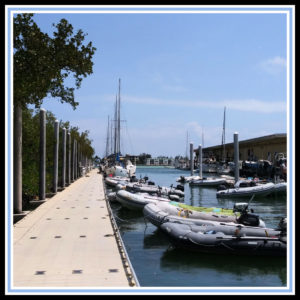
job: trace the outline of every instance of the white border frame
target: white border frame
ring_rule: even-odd
[[[287,203],[287,218],[295,221],[294,200],[295,191],[292,182],[295,177],[295,169],[289,162],[294,162],[295,140],[294,124],[295,120],[295,111],[294,107],[295,99],[295,7],[291,5],[257,5],[217,5],[213,6],[207,5],[191,5],[186,9],[179,5],[164,5],[160,6],[150,5],[123,5],[117,6],[93,5],[89,6],[79,5],[65,5],[59,6],[57,10],[53,8],[58,6],[48,5],[7,5],[5,12],[5,25],[10,20],[10,26],[9,31],[6,25],[5,40],[7,45],[13,45],[13,39],[12,35],[13,29],[13,14],[18,13],[67,13],[78,14],[85,13],[120,14],[124,13],[139,14],[143,13],[148,14],[165,14],[169,13],[180,14],[186,13],[187,14],[223,14],[231,13],[235,14],[246,13],[244,14],[259,13],[286,14],[287,18],[287,130],[288,175],[289,183],[287,194],[287,199],[291,200],[291,203]],[[293,295],[295,290],[295,265],[290,270],[290,265],[287,263],[287,287],[250,287],[246,288],[220,287],[200,287],[178,288],[174,287],[152,288],[109,288],[97,289],[93,287],[89,288],[20,288],[8,286],[12,282],[12,271],[11,269],[10,279],[6,278],[6,284],[5,289],[7,294],[26,294],[43,295],[52,294],[56,295],[66,294],[70,295],[87,294],[98,294],[103,295],[120,294],[125,293],[129,295],[142,295],[150,293],[165,295],[177,295],[181,292],[193,295],[211,295],[230,294],[239,295],[243,294],[260,295],[269,295],[288,294]],[[5,195],[6,201],[5,209],[7,218],[8,208],[12,208],[13,204],[7,200],[9,195],[13,199],[13,192],[12,185],[8,185],[8,178],[12,184],[13,166],[12,155],[13,146],[12,135],[13,130],[12,105],[12,101],[9,102],[9,96],[13,96],[13,82],[12,77],[13,71],[13,47],[11,46],[10,53],[5,48],[5,72],[7,76],[10,70],[10,80],[6,75],[5,82],[5,86],[11,89],[5,91],[6,106],[10,102],[10,107],[5,109],[6,124],[10,125],[10,132],[5,131],[5,143],[10,147],[5,149],[5,169],[10,176],[5,178],[5,184],[10,187],[9,191],[6,189]],[[10,230],[5,223],[6,242],[10,236],[9,245],[10,249],[6,249],[5,255],[6,261],[5,266],[6,274],[8,274],[8,262],[9,256],[6,250],[11,250],[13,246],[12,231],[13,210],[10,210]],[[292,248],[287,248],[287,262],[295,262],[295,233],[292,229],[293,224],[289,221],[288,226],[288,234],[292,233],[290,238],[292,241]],[[13,267],[12,255],[9,266]],[[74,11],[77,9],[85,9],[81,11]],[[226,9],[224,10],[213,10],[215,9]],[[292,128],[292,135],[289,134]],[[11,167],[10,172],[8,173],[9,167]],[[292,69],[290,63],[293,63]],[[292,123],[289,122],[292,117]],[[290,31],[291,26],[292,34]]]

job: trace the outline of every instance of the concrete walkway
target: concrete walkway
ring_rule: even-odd
[[[98,170],[94,169],[85,176],[80,178],[31,212],[25,217],[14,225],[13,232],[13,287],[92,287],[96,288],[107,287],[129,287],[128,273],[121,256],[110,218],[104,194],[102,175],[98,173]]]

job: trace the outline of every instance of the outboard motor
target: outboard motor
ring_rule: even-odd
[[[259,217],[258,215],[252,213],[248,213],[248,203],[236,203],[233,208],[233,212],[240,212],[241,214],[242,215],[238,218],[238,222],[244,225],[249,226],[259,226],[260,222]]]
[[[217,191],[225,190],[228,188],[223,184],[222,184],[217,187]]]
[[[184,186],[180,184],[177,184],[176,189],[180,190],[184,192]]]
[[[136,176],[131,176],[130,178],[130,182],[138,182],[138,178],[137,180]]]
[[[287,218],[283,217],[280,221],[278,225],[278,228],[281,232],[286,234],[287,228]]]
[[[280,230],[280,236],[279,234],[280,241],[284,242],[285,244],[287,241],[287,218],[285,217],[283,217],[280,221],[278,225],[277,231],[278,230]]]

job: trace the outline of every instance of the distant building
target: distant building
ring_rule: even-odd
[[[274,134],[245,140],[239,141],[239,160],[248,160],[252,161],[263,160],[268,160],[274,163],[277,158],[279,153],[286,155],[287,151],[287,136],[284,132],[280,134]],[[221,161],[223,156],[223,145],[216,145],[218,146],[207,147],[202,149],[203,157],[208,157],[214,158],[218,161]],[[234,161],[234,142],[225,144],[225,161]],[[194,149],[196,155],[198,155],[198,149]]]
[[[174,160],[173,158],[163,157],[158,157],[156,158],[147,158],[146,163],[147,166],[173,166],[174,162]]]

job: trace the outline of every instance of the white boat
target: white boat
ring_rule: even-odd
[[[213,162],[209,162],[207,163],[203,163],[202,166],[202,171],[205,173],[217,173],[217,164]]]
[[[132,164],[132,162],[121,155],[121,141],[120,137],[121,133],[120,121],[121,123],[120,114],[120,87],[121,81],[119,78],[119,94],[116,100],[115,108],[114,129],[114,143],[111,142],[111,153],[113,154],[108,155],[109,149],[109,139],[110,141],[109,134],[113,135],[112,134],[113,130],[111,129],[109,132],[109,117],[108,120],[108,125],[106,145],[106,163],[105,172],[107,176],[116,176],[131,177],[135,175],[136,170],[136,166]],[[115,149],[112,151],[112,143]],[[112,140],[112,135],[111,138]]]
[[[192,179],[189,183],[189,185],[194,186],[218,186],[222,184],[226,184],[226,180],[225,178],[215,177],[201,177],[203,178],[196,179]]]
[[[130,180],[130,178],[128,177],[118,176],[110,177],[112,176],[107,176],[104,181],[105,181],[106,184],[110,186],[115,187],[119,184],[123,184],[123,185],[129,182]]]
[[[220,175],[229,175],[234,173],[234,163],[229,162],[228,164],[224,164],[217,167],[217,173]]]
[[[134,192],[163,195],[167,196],[170,195],[176,195],[180,197],[184,197],[184,193],[183,188],[179,189],[179,185],[178,188],[174,188],[172,185],[169,189],[169,187],[162,187],[155,185],[151,185],[153,184],[135,182],[131,183],[130,182],[126,184],[125,183],[125,188],[127,191]]]
[[[106,175],[109,176],[115,176],[130,177],[134,176],[136,171],[136,166],[132,164],[130,160],[129,160],[125,162],[127,163],[126,164],[124,168],[120,163],[118,165],[116,162],[116,164],[106,168],[105,171]]]
[[[252,181],[251,180],[252,186],[248,186],[244,187],[242,183],[247,183],[247,181],[241,180],[235,184],[234,188],[231,188],[217,191],[216,196],[220,198],[233,198],[246,197],[250,197],[254,195],[257,196],[266,196],[270,194],[274,191],[274,183],[271,182],[267,183],[256,183]]]
[[[146,193],[132,193],[125,190],[119,190],[116,194],[116,200],[123,206],[133,210],[142,210],[146,204],[152,203],[163,202],[169,202],[172,200],[165,198],[156,196],[152,196]]]

